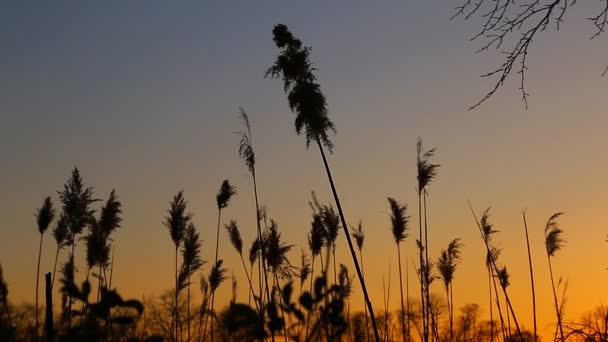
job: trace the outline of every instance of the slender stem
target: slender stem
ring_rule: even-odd
[[[494,341],[494,330],[493,311],[492,290],[492,279],[490,271],[489,264],[487,268],[488,274],[489,294],[489,301],[490,321],[490,341]]]
[[[268,281],[267,270],[263,255],[262,236],[260,218],[259,204],[256,178],[255,167],[254,167],[251,172],[253,180],[254,190],[255,203],[256,207],[256,224],[258,236],[258,240],[260,244],[260,247],[258,253],[258,260],[259,264],[258,267],[262,269],[264,277],[264,281],[267,297],[270,301],[270,295],[268,287]],[[260,273],[259,281],[260,291],[260,314],[261,320],[263,323],[264,313],[264,305],[262,285],[262,278]],[[271,339],[273,342],[275,341],[274,334],[271,334]]]
[[[423,342],[428,342],[428,328],[426,318],[426,306],[425,289],[424,274],[426,268],[425,263],[423,257],[423,252],[425,247],[422,240],[422,190],[418,189],[418,194],[419,220],[419,249],[420,275],[419,279],[420,283],[421,299],[421,303],[423,334]]]
[[[520,339],[523,341],[524,339],[523,335],[519,327],[518,321],[517,321],[515,313],[509,299],[506,289],[506,287],[501,284],[509,310],[513,316],[517,331]],[[469,207],[479,229],[482,233],[482,229],[469,201]],[[498,268],[494,259],[490,257],[491,265],[496,273],[498,275]],[[489,244],[487,240],[483,238],[488,254],[491,255],[491,252]]]
[[[548,254],[547,254],[550,272],[551,281],[553,294],[555,303],[555,306],[557,318],[557,322],[560,335],[562,342],[565,341],[563,331],[561,320],[561,311],[558,302],[555,286],[552,268],[551,259],[550,255]]]
[[[309,292],[312,296],[312,289],[314,276],[314,272],[315,256],[313,252],[312,254],[311,271],[310,278],[311,276],[310,283]],[[305,334],[305,338],[309,337],[308,336],[310,324],[310,314],[311,310],[307,310],[306,330]]]
[[[529,238],[525,212],[522,213],[524,225],[526,238],[528,258],[529,264],[530,275],[531,285],[532,298],[533,316],[534,341],[537,342],[537,322],[536,307],[535,290],[534,279],[531,254]]]
[[[69,293],[68,296],[68,329],[71,328],[72,316],[72,297]],[[71,259],[73,272],[75,272],[74,268],[75,258],[74,254],[75,252],[76,236],[72,236],[72,244]]]
[[[191,331],[190,312],[190,277],[188,274],[187,294],[187,326],[188,342],[192,341],[191,340]],[[187,273],[189,274],[190,272]]]
[[[40,239],[39,250],[37,268],[36,277],[36,285],[35,308],[35,330],[36,340],[38,340],[39,332],[39,287],[40,269],[41,255],[43,238],[43,234],[41,232],[40,237]]]
[[[175,340],[179,342],[178,333],[178,246],[176,243],[175,250],[175,293],[174,314],[174,322]]]
[[[411,341],[410,320],[410,312],[409,291],[409,266],[407,262],[406,263],[406,297],[407,317],[407,342]]]
[[[251,279],[246,267],[246,265],[243,258],[242,253],[240,253],[240,256],[244,270],[245,271],[249,286],[250,290],[250,294],[253,294],[255,298],[255,296],[254,291]],[[254,297],[254,303],[256,307],[257,310],[259,310],[259,307],[257,301],[256,302]]]
[[[399,273],[400,297],[401,310],[400,315],[400,320],[402,331],[402,340],[405,342],[406,334],[406,327],[404,318],[405,312],[403,294],[402,273],[401,265],[400,244],[401,243],[397,242],[398,260]]]
[[[365,306],[364,305],[365,323],[365,331],[364,329],[365,335],[365,340],[368,341],[369,341],[368,325],[368,318],[367,307]],[[362,251],[362,249],[359,249],[359,251],[361,262],[361,269],[363,277],[364,277],[364,261]]]
[[[501,327],[502,332],[503,336],[503,340],[506,340],[508,335],[510,336],[510,332],[507,331],[504,320],[502,312],[502,307],[500,303],[498,288],[496,284],[496,280],[494,276],[494,273],[492,273],[492,279],[496,301],[497,308],[498,310]]]
[[[425,289],[426,303],[427,307],[426,314],[427,334],[429,334],[428,328],[429,322],[429,318],[431,318],[431,328],[434,329],[435,327],[435,320],[433,316],[431,311],[432,307],[430,300],[430,281],[429,276],[431,271],[430,268],[430,264],[428,252],[429,251],[428,242],[428,227],[427,204],[427,200],[426,191],[423,189],[424,219],[424,235],[425,241],[424,245],[425,257],[425,261],[426,269],[424,275]]]
[[[281,318],[283,319],[283,330],[285,341],[288,341],[287,330],[287,322],[285,318],[283,307],[283,304],[282,297],[279,293],[279,306],[281,314]],[[274,284],[275,282],[274,288],[278,289],[280,294],[280,287],[278,277],[276,273],[274,273]]]
[[[335,250],[336,246],[335,245],[335,241],[332,245],[332,253],[333,263],[334,279],[334,283],[337,284],[337,278],[336,265]]]
[[[349,247],[350,251],[361,286],[364,294],[364,298],[370,314],[376,342],[380,342],[380,337],[378,331],[372,305],[368,294],[364,279],[361,272],[353,246],[348,228],[334,183],[331,173],[320,139],[317,137],[316,141],[322,156],[326,171],[339,214],[341,221]]]
[[[58,244],[55,257],[54,266],[51,283],[51,287],[54,288],[54,284],[55,276],[57,268],[58,259],[59,253],[61,249],[59,245]]]
[[[446,284],[445,288],[446,290],[446,295],[448,307],[449,325],[450,332],[449,342],[453,342],[453,304],[452,297],[450,294],[450,286]]]
[[[218,215],[217,226],[216,241],[215,258],[214,265],[217,265],[219,246],[219,234],[221,221],[221,217],[222,209],[218,207]],[[215,291],[212,291],[211,298],[211,312],[213,315],[214,311],[214,305]],[[211,333],[210,336],[210,340],[213,342],[214,337],[213,334],[213,319],[212,317],[210,324]]]

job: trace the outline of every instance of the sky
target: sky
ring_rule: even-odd
[[[213,257],[217,212],[215,195],[223,179],[230,179],[239,192],[223,215],[225,221],[236,219],[248,247],[254,236],[255,211],[250,174],[238,156],[239,107],[244,107],[252,123],[260,198],[288,242],[296,245],[290,257],[297,264],[310,227],[311,211],[308,205],[313,190],[324,204],[333,201],[318,150],[306,148],[304,136],[297,136],[281,82],[263,77],[278,53],[271,36],[272,26],[283,22],[308,46],[337,132],[330,162],[349,226],[362,221],[367,235],[364,250],[365,274],[374,307],[382,307],[382,280],[391,275],[391,307],[398,308],[396,253],[391,235],[387,196],[408,204],[412,221],[403,259],[413,269],[417,233],[416,140],[422,136],[425,146],[438,148],[434,161],[441,165],[437,179],[429,189],[429,249],[433,259],[453,238],[461,237],[464,247],[454,283],[454,304],[480,303],[482,319],[488,317],[485,251],[467,204],[469,199],[478,214],[490,205],[503,260],[510,270],[512,302],[525,328],[532,329],[531,298],[521,211],[527,212],[535,274],[541,335],[552,334],[552,297],[542,229],[554,212],[565,211],[560,221],[568,244],[553,260],[555,276],[568,282],[565,318],[572,321],[608,299],[602,285],[608,281],[605,257],[608,158],[604,154],[608,145],[604,70],[607,50],[604,37],[589,40],[594,28],[584,18],[595,12],[592,4],[581,4],[569,11],[559,31],[542,31],[530,50],[527,86],[531,95],[528,109],[521,103],[517,79],[512,79],[490,100],[474,111],[466,110],[489,90],[493,81],[478,77],[501,62],[500,50],[475,53],[482,42],[469,40],[480,28],[477,18],[449,20],[455,4],[433,1],[223,2],[110,1],[106,2],[13,2],[0,4],[0,218],[0,258],[13,302],[33,302],[38,239],[34,213],[47,195],[59,206],[57,194],[76,165],[98,199],[106,199],[113,188],[124,205],[124,226],[115,235],[114,283],[127,298],[159,294],[172,286],[174,248],[163,222],[172,196],[183,188],[203,241],[203,256],[209,261]],[[247,286],[237,255],[222,234],[219,253],[239,279],[239,299],[246,300]],[[51,271],[56,246],[49,235],[44,236],[42,272]],[[354,271],[342,233],[337,248],[337,259]],[[225,303],[231,292],[227,282],[217,294]],[[357,294],[352,299],[353,308],[363,309],[363,302]],[[84,248],[76,254],[83,277]],[[412,272],[409,284],[415,289]],[[442,295],[439,284],[433,290]]]

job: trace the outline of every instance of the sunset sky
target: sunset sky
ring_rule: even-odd
[[[391,268],[391,308],[399,307],[396,251],[390,229],[388,195],[408,204],[412,222],[405,248],[411,271],[417,235],[416,140],[421,135],[426,146],[439,149],[434,161],[441,164],[437,180],[429,187],[429,246],[433,260],[452,238],[460,237],[465,245],[454,283],[454,304],[480,303],[482,319],[488,319],[485,250],[467,205],[469,199],[479,214],[490,205],[504,264],[509,268],[514,308],[526,329],[533,329],[526,248],[521,212],[527,210],[536,281],[540,333],[545,337],[553,333],[554,312],[543,235],[545,220],[558,210],[566,213],[560,220],[568,245],[554,258],[554,273],[568,282],[565,318],[573,321],[600,303],[606,303],[608,194],[607,77],[601,78],[608,53],[605,35],[590,41],[594,27],[586,20],[600,4],[582,3],[569,12],[559,31],[543,31],[533,43],[528,62],[529,110],[521,103],[518,79],[510,79],[495,97],[474,111],[466,110],[489,90],[493,81],[478,77],[501,62],[499,50],[475,54],[482,42],[468,40],[481,28],[479,20],[449,20],[456,3],[435,0],[374,2],[355,1],[173,2],[164,1],[92,2],[13,2],[0,5],[0,237],[0,259],[9,285],[11,302],[33,302],[38,239],[34,212],[48,195],[59,208],[57,193],[77,165],[87,185],[94,187],[95,197],[105,200],[114,188],[124,205],[124,225],[115,236],[116,260],[113,283],[126,298],[159,294],[173,286],[173,244],[162,222],[174,194],[183,188],[202,238],[204,259],[212,260],[217,216],[215,194],[226,177],[238,187],[238,194],[222,215],[239,223],[247,248],[254,237],[255,212],[250,175],[238,155],[239,105],[246,110],[251,121],[256,152],[260,199],[288,242],[297,245],[290,257],[297,266],[310,227],[311,211],[308,205],[313,189],[324,204],[333,202],[318,150],[306,148],[304,136],[297,136],[281,82],[263,77],[278,53],[272,41],[272,26],[283,22],[308,46],[336,128],[335,149],[330,161],[349,226],[362,221],[366,233],[365,272],[374,307],[382,307],[382,281]],[[239,300],[247,301],[247,287],[240,261],[223,234],[219,254],[239,279]],[[41,273],[51,271],[56,246],[51,235],[45,235]],[[341,231],[337,248],[338,261],[354,269]],[[219,291],[220,303],[225,304],[231,293],[228,281]],[[364,309],[357,280],[352,306]],[[84,275],[84,249],[78,249],[79,279]],[[409,273],[413,298],[417,288],[413,272]],[[443,295],[439,281],[433,291]]]

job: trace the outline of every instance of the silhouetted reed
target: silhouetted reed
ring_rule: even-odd
[[[533,323],[533,330],[534,342],[536,342],[538,337],[537,334],[537,324],[536,303],[535,286],[534,279],[534,275],[532,263],[532,259],[529,240],[527,223],[526,218],[526,214],[523,210],[522,215],[524,226],[526,241],[527,250],[528,256],[530,277],[531,285],[532,301]]]
[[[243,244],[239,229],[238,230],[237,221],[231,220],[229,224],[225,225],[230,241],[232,245],[239,255],[241,260],[244,271],[247,278],[249,287],[250,293],[254,298],[254,304],[259,311],[260,304],[256,298],[252,283],[251,278],[247,269],[243,256]],[[253,260],[254,261],[257,256],[256,252]]]
[[[552,215],[548,220],[545,226],[544,232],[545,238],[545,243],[550,273],[551,282],[554,300],[557,319],[557,324],[562,342],[565,341],[562,322],[562,314],[556,291],[552,267],[551,259],[565,244],[566,241],[562,238],[563,231],[556,220],[564,213],[559,212]]]
[[[419,137],[416,144],[417,156],[416,164],[417,168],[418,194],[419,218],[419,245],[420,267],[423,275],[420,279],[421,283],[421,296],[423,324],[423,334],[424,342],[428,342],[429,336],[429,322],[430,314],[429,310],[430,292],[430,260],[428,254],[428,238],[427,205],[426,200],[428,191],[427,188],[436,177],[439,165],[430,163],[430,158],[434,156],[436,149],[434,148],[424,151],[422,144],[422,138]],[[423,223],[422,219],[424,215],[424,236],[422,232]]]
[[[326,99],[314,74],[315,69],[309,60],[310,48],[303,46],[301,41],[293,36],[286,25],[280,24],[273,28],[273,40],[281,52],[273,65],[267,70],[266,75],[275,78],[282,78],[290,109],[296,114],[295,123],[296,132],[300,134],[304,128],[307,147],[314,141],[317,145],[322,157],[330,185],[349,247],[352,259],[363,290],[365,301],[371,316],[376,342],[380,341],[372,306],[356,256],[347,225],[324,150],[323,145],[332,151],[333,145],[328,134],[335,132],[335,128],[328,116]]]
[[[61,214],[52,233],[56,243],[56,251],[51,285],[54,289],[54,284],[57,267],[58,260],[61,249],[66,246],[67,241],[69,233],[66,216],[63,214]]]
[[[437,266],[440,276],[444,283],[448,310],[450,342],[454,341],[453,328],[453,317],[454,313],[453,306],[453,288],[452,284],[456,267],[460,260],[460,251],[462,244],[458,237],[450,242],[447,248],[441,251]]]
[[[499,250],[490,245],[490,234],[495,232],[488,220],[489,214],[489,208],[484,211],[481,221],[478,220],[470,203],[469,202],[469,207],[479,230],[485,245],[490,266],[494,273],[499,279],[508,309],[514,321],[519,339],[523,340],[523,335],[518,323],[516,315],[507,292],[507,286],[509,285],[508,278],[508,274],[506,270],[506,266],[500,269],[497,265],[497,258],[499,253]],[[500,313],[500,306],[498,303],[498,294],[496,290],[497,300],[497,305],[499,309],[499,315]],[[501,315],[501,323],[504,328],[504,322],[502,322],[502,313]],[[507,332],[510,336],[510,331]]]
[[[246,112],[243,108],[239,108],[240,114],[239,116],[243,125],[243,129],[237,133],[240,137],[239,148],[238,153],[245,163],[251,175],[253,183],[254,196],[256,212],[256,218],[257,240],[262,242],[262,231],[261,227],[262,213],[262,209],[259,204],[255,163],[255,154],[253,146],[253,141],[250,122]],[[259,289],[260,307],[262,307],[264,300],[263,286],[266,287],[266,294],[269,298],[270,295],[268,291],[268,277],[265,263],[260,249],[258,249],[258,283]],[[263,319],[263,313],[260,311],[260,318]],[[250,265],[254,265],[252,261]],[[262,283],[264,280],[264,285]]]
[[[78,169],[74,168],[70,177],[64,185],[63,191],[58,192],[62,205],[63,213],[66,217],[69,230],[68,242],[71,246],[71,258],[75,258],[75,248],[77,240],[77,236],[82,233],[82,229],[90,223],[95,211],[89,207],[99,199],[93,199],[93,188],[84,186],[83,180]],[[68,293],[68,307],[67,316],[68,327],[71,327],[72,317],[71,313],[72,307],[72,298]]]
[[[406,239],[408,235],[407,231],[409,222],[409,217],[407,214],[407,205],[401,205],[395,198],[387,198],[390,208],[391,231],[397,247],[398,257],[399,284],[400,286],[400,296],[401,312],[399,316],[401,327],[403,342],[408,334],[404,317],[405,315],[405,307],[403,295],[403,286],[402,273],[401,260],[400,243]]]
[[[53,220],[55,216],[55,211],[53,207],[52,202],[50,197],[46,197],[44,201],[42,206],[35,213],[38,231],[40,235],[40,241],[39,246],[37,267],[36,276],[36,280],[35,313],[35,330],[36,338],[39,334],[39,289],[40,267],[42,248],[43,240],[43,236],[46,231]]]
[[[175,336],[178,336],[178,309],[177,309],[179,289],[178,262],[178,251],[186,233],[186,229],[191,220],[192,214],[186,212],[187,207],[187,203],[183,195],[183,190],[180,190],[173,198],[170,204],[170,208],[168,211],[168,216],[165,217],[164,225],[168,228],[170,235],[175,247],[175,288],[174,295],[175,293],[174,310],[174,319],[173,321]]]
[[[178,278],[178,282],[180,289],[187,288],[187,312],[186,316],[187,322],[187,327],[188,341],[191,341],[190,291],[191,277],[204,265],[205,261],[201,259],[200,254],[201,243],[199,235],[196,228],[192,222],[189,222],[184,237],[182,249],[182,255],[183,263]]]

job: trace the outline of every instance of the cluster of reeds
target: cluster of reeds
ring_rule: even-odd
[[[200,234],[193,222],[183,190],[174,195],[163,223],[174,245],[175,265],[170,313],[171,321],[167,338],[172,341],[256,339],[275,339],[275,334],[286,340],[371,340],[368,327],[370,321],[374,341],[389,340],[390,267],[382,320],[376,317],[366,286],[363,268],[364,229],[361,221],[356,228],[349,228],[326,154],[333,151],[331,136],[335,128],[328,115],[326,99],[317,81],[310,55],[311,50],[290,32],[287,26],[279,24],[273,28],[273,39],[280,53],[265,75],[282,80],[290,109],[295,115],[295,132],[304,134],[307,148],[313,143],[318,147],[328,179],[334,202],[322,205],[313,191],[310,203],[312,214],[308,236],[308,253],[302,249],[300,267],[294,266],[287,255],[295,246],[284,241],[277,222],[268,216],[266,209],[259,204],[256,162],[250,119],[244,109],[238,109],[242,124],[238,152],[251,176],[253,186],[256,235],[249,250],[249,269],[243,255],[244,245],[238,223],[234,220],[223,223],[222,214],[236,194],[236,188],[227,180],[223,181],[216,196],[218,214],[213,262],[207,274],[200,272],[206,261],[202,259]],[[35,318],[34,337],[41,337],[39,305],[39,283],[44,234],[54,221],[53,237],[56,243],[54,270],[47,278],[46,313],[44,335],[50,340],[68,338],[115,340],[113,325],[133,325],[143,313],[143,305],[137,300],[123,300],[112,287],[113,253],[113,233],[122,226],[122,205],[113,189],[97,216],[93,188],[86,187],[76,167],[58,195],[62,211],[57,215],[51,197],[46,197],[35,215],[40,236],[36,274]],[[429,254],[429,186],[437,178],[439,165],[430,161],[437,149],[425,149],[419,137],[416,146],[417,191],[418,199],[417,274],[420,292],[420,313],[415,313],[410,304],[408,263],[404,292],[402,259],[407,252],[402,251],[402,244],[409,235],[410,216],[407,205],[392,197],[388,197],[391,233],[397,249],[400,309],[397,320],[402,341],[412,341],[412,324],[423,342],[447,340],[453,342],[460,339],[455,333],[453,284],[463,245],[460,238],[453,239],[434,262]],[[485,263],[488,274],[490,321],[490,340],[495,341],[493,310],[498,309],[502,341],[525,340],[525,333],[521,328],[509,296],[510,277],[506,266],[499,264],[500,250],[494,242],[494,234],[498,232],[489,221],[490,209],[485,210],[479,220],[470,207],[487,252]],[[232,246],[239,256],[248,285],[248,303],[237,303],[236,278],[233,274],[233,298],[223,311],[216,310],[216,291],[229,276],[219,249],[222,224]],[[563,246],[562,230],[556,221],[563,213],[557,213],[550,217],[545,227],[545,242],[557,319],[556,334],[564,342],[563,299],[559,299],[552,268],[552,258]],[[336,254],[341,229],[347,243],[365,303],[363,317],[357,322],[357,329],[351,327],[350,298],[352,294],[352,279],[346,266],[337,261]],[[52,300],[58,261],[63,247],[72,247],[61,268],[61,292],[66,299],[59,325],[53,323]],[[442,279],[447,307],[447,333],[442,337],[439,325],[439,305],[431,293],[435,279]],[[8,303],[8,288],[0,267],[0,327],[11,327],[11,316]],[[84,281],[78,286],[75,250],[80,239],[86,242],[86,267]],[[202,299],[198,312],[198,325],[191,309],[190,284],[199,271]],[[529,259],[534,319],[534,340],[537,334],[534,277],[525,212],[523,216]],[[90,276],[97,279],[96,300],[89,299],[94,292]],[[294,296],[294,281],[299,281],[299,293]],[[257,285],[253,280],[257,262]],[[186,302],[179,295],[186,289]],[[516,334],[510,329],[512,319]],[[80,309],[74,309],[74,303],[80,304]],[[4,341],[10,335],[0,335]]]

